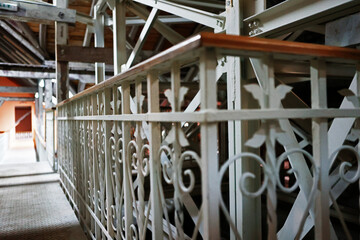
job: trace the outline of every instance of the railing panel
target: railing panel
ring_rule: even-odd
[[[227,239],[232,235],[241,240],[242,226],[229,213],[229,195],[234,191],[240,191],[246,198],[261,198],[266,209],[266,218],[261,222],[266,226],[267,232],[263,230],[268,239],[283,238],[279,231],[287,221],[291,227],[287,236],[298,239],[302,238],[315,226],[315,237],[320,238],[332,238],[339,233],[330,216],[332,204],[347,237],[354,233],[349,229],[336,201],[345,189],[342,185],[358,182],[360,174],[360,157],[357,144],[359,137],[357,122],[348,134],[348,140],[356,142],[343,144],[332,156],[328,156],[329,149],[327,139],[329,122],[335,118],[358,118],[360,113],[357,95],[346,90],[341,92],[354,104],[355,109],[327,109],[325,64],[329,61],[337,62],[343,60],[349,64],[356,64],[360,59],[359,51],[310,45],[293,44],[282,42],[229,36],[205,34],[182,43],[112,78],[89,89],[58,105],[58,129],[59,169],[62,183],[90,237],[96,239]],[[222,80],[216,81],[216,68],[227,55],[258,58],[262,73],[259,84],[248,84],[244,86],[257,104],[248,104],[257,108],[225,111],[226,97]],[[277,85],[274,64],[277,60],[284,59],[300,59],[312,64],[311,81],[312,109],[282,108],[282,102],[293,88],[282,84]],[[226,137],[229,121],[241,121],[259,122],[258,129],[253,136],[246,136],[245,145],[257,151],[228,156]],[[289,121],[297,118],[306,119],[313,122],[313,130],[307,142],[312,140],[313,149],[303,144],[297,144]],[[239,161],[254,162],[261,170],[261,175],[255,170],[236,175],[234,189],[229,189],[229,169],[232,164]],[[199,81],[192,82],[190,87],[181,74],[194,64],[198,65],[200,70]],[[292,196],[298,196],[293,206],[303,206],[287,212],[278,206]],[[251,182],[255,177],[262,185],[254,191]],[[349,156],[338,152],[349,151]],[[170,83],[160,80],[170,78]],[[189,106],[196,111],[189,112]],[[339,166],[337,159],[343,159]]]

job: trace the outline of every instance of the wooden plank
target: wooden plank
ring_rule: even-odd
[[[0,89],[0,93],[33,93],[37,92],[37,88],[35,87],[15,87],[1,86]]]
[[[87,47],[75,46],[59,45],[56,50],[57,52],[57,57],[58,61],[79,62],[93,63],[96,62],[104,62],[110,64],[114,63],[113,62],[113,49],[111,48],[101,48]]]
[[[0,97],[0,101],[35,101],[35,98],[18,97],[17,97]]]

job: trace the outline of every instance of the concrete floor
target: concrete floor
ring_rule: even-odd
[[[18,140],[13,143],[12,144],[11,148],[8,149],[0,162],[0,164],[21,163],[27,163],[36,162],[36,158],[34,146],[32,139],[28,140]]]
[[[58,182],[58,174],[52,172],[51,168],[47,162],[31,162],[26,159],[29,149],[17,149],[16,152],[11,153],[10,156],[18,156],[17,161],[13,161],[9,158],[0,164],[0,240],[7,240],[85,240],[86,238],[73,211],[68,202]],[[14,162],[23,162],[20,164],[14,164]]]

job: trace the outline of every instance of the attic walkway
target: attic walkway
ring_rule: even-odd
[[[14,239],[31,240],[51,240],[55,239],[68,240],[81,240],[86,238],[59,184],[59,178],[58,174],[54,173],[47,162],[38,162],[26,160],[29,152],[29,149],[16,149],[16,151],[11,151],[6,154],[7,156],[0,164],[0,240]],[[13,159],[17,164],[9,163],[9,156],[17,156],[21,155],[25,159],[19,164],[20,158]]]

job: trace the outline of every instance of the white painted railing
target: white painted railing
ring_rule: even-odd
[[[9,132],[5,131],[7,132],[0,133],[0,162],[2,161],[5,154],[8,149],[9,143]]]
[[[55,145],[56,127],[55,122],[56,124],[55,117],[55,109],[46,109],[45,112],[45,139],[47,159],[54,171],[57,171],[57,159],[55,155]]]
[[[359,137],[358,124],[353,125],[360,115],[359,100],[360,76],[356,75],[355,91],[345,90],[341,92],[352,105],[346,109],[327,109],[326,62],[338,62],[356,65],[360,59],[360,51],[339,48],[224,35],[203,34],[187,40],[144,62],[57,105],[59,170],[62,185],[89,236],[93,239],[190,239],[216,239],[233,237],[241,240],[244,231],[229,210],[234,208],[233,204],[242,209],[247,207],[244,201],[229,204],[227,200],[234,191],[249,199],[266,196],[267,233],[268,239],[282,238],[277,214],[277,191],[298,194],[302,208],[292,220],[289,215],[291,230],[287,232],[289,238],[302,238],[315,224],[315,235],[317,239],[331,239],[335,233],[330,222],[330,205],[333,205],[347,235],[350,234],[336,200],[341,194],[335,183],[353,183],[359,180],[360,172],[358,145],[341,145],[336,149],[328,149],[328,120],[345,118],[352,120],[348,139],[356,141]],[[220,109],[221,99],[217,90],[217,69],[221,69],[221,58],[232,56],[257,59],[259,84],[243,85],[244,89],[250,93],[260,107],[256,109],[226,110]],[[311,109],[283,109],[280,102],[291,91],[291,87],[284,85],[275,86],[274,62],[278,60],[305,61],[311,70]],[[256,150],[242,153],[224,158],[224,132],[221,127],[233,121],[261,122],[259,128],[243,144]],[[301,148],[290,133],[289,119],[312,119],[312,154]],[[237,175],[234,189],[228,189],[229,170],[234,163],[247,160],[255,162],[263,173],[245,172]],[[200,68],[200,81],[189,90],[181,79],[181,70],[197,63]],[[279,172],[284,172],[284,162],[290,162],[288,174],[294,174],[297,179],[293,186],[284,186]],[[350,151],[352,159],[335,166],[337,154],[344,150]],[[164,84],[159,81],[159,75],[170,76],[172,85],[166,91],[162,90]],[[249,189],[249,181],[255,181],[261,186],[257,189]],[[278,144],[286,149],[284,153],[277,154],[276,148]],[[172,111],[165,111],[162,107],[168,101]],[[260,209],[250,218],[262,213]],[[189,95],[194,98],[189,104]],[[188,109],[198,109],[195,113]],[[257,151],[261,148],[267,151]]]

